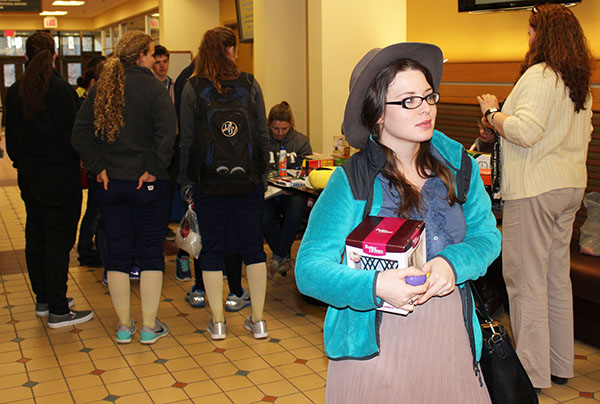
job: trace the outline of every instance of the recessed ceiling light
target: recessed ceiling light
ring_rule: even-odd
[[[54,6],[80,6],[85,4],[85,1],[67,0],[56,0],[51,4]]]
[[[66,11],[44,11],[39,13],[40,16],[60,16],[68,14],[68,12]]]

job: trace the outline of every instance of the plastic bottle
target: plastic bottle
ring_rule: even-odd
[[[287,161],[286,150],[284,146],[282,146],[279,153],[279,176],[282,177],[287,176]]]

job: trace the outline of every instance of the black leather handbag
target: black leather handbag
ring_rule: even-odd
[[[539,404],[538,398],[534,388],[514,349],[510,338],[505,328],[499,323],[491,318],[472,281],[471,288],[478,304],[477,313],[481,326],[483,341],[483,348],[480,365],[492,403],[497,404]]]

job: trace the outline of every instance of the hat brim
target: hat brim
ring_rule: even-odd
[[[443,68],[443,54],[440,48],[435,45],[424,43],[407,42],[392,45],[382,49],[374,49],[369,52],[361,59],[352,72],[351,86],[344,113],[343,128],[344,135],[351,146],[360,149],[365,149],[370,134],[368,129],[362,125],[360,121],[362,108],[367,91],[373,79],[381,69],[400,59],[411,59],[421,64],[429,70],[433,79],[434,91],[438,91],[440,86]]]

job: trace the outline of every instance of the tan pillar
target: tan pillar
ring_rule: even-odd
[[[254,73],[263,90],[267,114],[272,106],[284,100],[290,104],[293,112],[297,130],[307,135],[307,90],[306,37],[305,0],[254,0]]]
[[[369,50],[376,47],[382,47],[399,42],[406,41],[406,0],[379,0],[375,3],[362,0],[307,0],[308,14],[308,78],[309,130],[313,147],[316,152],[331,153],[333,145],[333,136],[340,134],[344,108],[349,89],[349,80],[352,69],[363,55]]]

